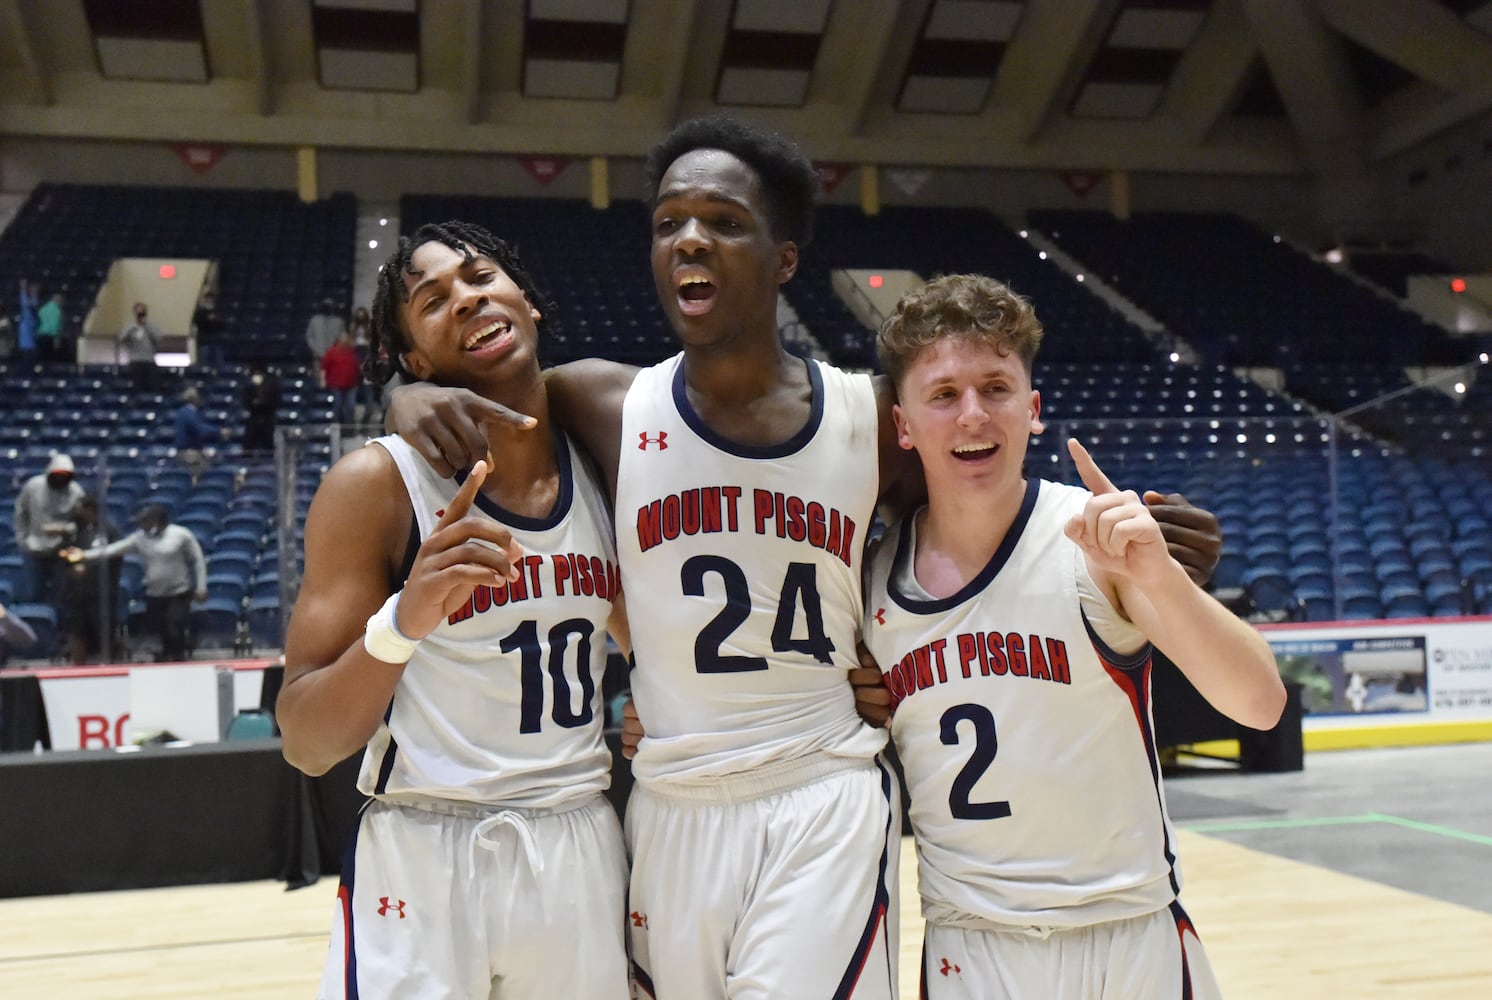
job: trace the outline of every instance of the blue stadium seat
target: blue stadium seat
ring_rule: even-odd
[[[238,623],[241,616],[241,602],[221,597],[209,596],[205,602],[192,608],[191,623],[194,644],[199,647],[233,647],[236,638]]]

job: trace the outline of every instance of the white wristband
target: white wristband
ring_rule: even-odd
[[[363,644],[366,651],[377,660],[392,664],[403,664],[408,662],[419,641],[404,636],[398,629],[395,614],[401,591],[391,595],[381,607],[367,620]]]

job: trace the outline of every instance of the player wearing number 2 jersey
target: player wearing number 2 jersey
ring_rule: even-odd
[[[492,443],[504,458],[490,473],[484,461],[455,479],[443,477],[399,438],[385,438],[338,461],[316,494],[307,523],[306,573],[286,646],[287,679],[277,707],[289,761],[315,775],[365,744],[358,788],[374,800],[361,814],[345,863],[320,997],[594,997],[621,1000],[630,994],[623,932],[626,868],[620,825],[602,793],[610,781],[600,696],[608,622],[619,599],[619,576],[608,503],[598,479],[567,438],[549,425],[537,355],[538,294],[509,249],[479,228],[455,224],[422,229],[387,262],[374,311],[377,332],[409,373],[520,406],[540,425],[530,432],[494,426]]]
[[[992,279],[955,274],[906,295],[879,335],[881,362],[898,383],[897,427],[902,446],[917,451],[927,476],[928,505],[889,528],[870,560],[865,641],[884,672],[895,706],[892,731],[909,786],[925,918],[924,995],[933,999],[1200,1000],[1218,993],[1196,935],[1179,904],[1180,874],[1161,787],[1149,705],[1150,642],[1165,650],[1216,708],[1245,724],[1265,729],[1279,718],[1285,692],[1264,639],[1189,581],[1139,497],[1115,489],[1075,441],[1072,450],[1088,491],[1022,476],[1028,434],[1039,429],[1040,395],[1031,388],[1030,369],[1042,333],[1029,304]]]

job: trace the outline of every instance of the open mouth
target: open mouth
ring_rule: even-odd
[[[718,290],[708,279],[700,276],[690,276],[682,279],[678,286],[678,298],[681,311],[687,315],[700,315],[710,310]]]
[[[510,321],[502,317],[497,317],[480,327],[468,333],[462,345],[464,351],[476,351],[511,338],[512,326]]]
[[[967,462],[979,461],[993,456],[998,449],[997,445],[990,443],[976,443],[978,444],[962,445],[953,449],[953,454],[956,459]]]

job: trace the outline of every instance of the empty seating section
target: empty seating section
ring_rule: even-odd
[[[987,212],[975,209],[886,206],[876,217],[849,206],[827,205],[817,215],[813,245],[801,259],[797,277],[784,288],[784,294],[836,363],[852,367],[875,368],[873,333],[857,322],[832,289],[829,275],[836,269],[908,269],[928,278],[941,273],[979,272],[998,277],[1035,302],[1049,336],[1041,351],[1044,361],[1118,362],[1147,360],[1156,354],[1140,330],[1048,260],[1041,260],[1036,249]]]
[[[1300,363],[1332,363],[1348,352],[1354,361],[1383,365],[1458,364],[1470,356],[1466,344],[1234,216],[1208,214],[1138,213],[1126,222],[1097,212],[1045,211],[1030,213],[1031,224],[1198,350],[1205,361],[1233,366],[1270,366],[1288,368]]]
[[[1121,487],[1178,492],[1218,513],[1226,538],[1214,586],[1246,595],[1257,612],[1305,620],[1492,614],[1492,377],[1457,395],[1410,388],[1406,366],[1461,361],[1463,346],[1236,218],[1148,214],[1129,224],[1083,213],[1039,213],[1032,220],[1077,259],[1197,348],[1203,364],[1164,361],[1144,333],[985,211],[891,206],[874,218],[846,206],[824,206],[812,245],[783,294],[832,361],[849,367],[874,368],[873,337],[834,295],[829,275],[838,268],[990,273],[1032,298],[1048,332],[1035,373],[1048,429],[1032,439],[1026,466],[1035,475],[1077,482],[1062,439],[1079,436]],[[8,511],[16,491],[59,448],[74,457],[84,487],[99,494],[116,526],[127,529],[140,503],[156,499],[197,536],[208,558],[207,600],[193,611],[198,646],[277,647],[281,641],[281,595],[295,592],[306,509],[334,451],[321,427],[332,420],[331,402],[299,360],[306,315],[324,292],[349,299],[355,204],[345,195],[305,207],[284,193],[85,188],[43,185],[0,240],[0,282],[26,275],[67,291],[69,312],[84,310],[109,259],[122,254],[209,256],[223,261],[220,311],[228,318],[230,360],[267,359],[285,391],[280,423],[292,425],[294,483],[280,482],[270,456],[242,454],[241,366],[191,373],[209,418],[234,430],[215,463],[194,484],[171,449],[172,395],[134,392],[124,374],[109,368],[0,367],[0,500]],[[405,195],[400,205],[402,231],[454,218],[477,222],[516,244],[540,287],[554,298],[552,335],[541,351],[551,363],[596,355],[647,365],[678,350],[657,303],[647,258],[648,212],[642,201],[619,201],[599,212],[580,200]],[[120,619],[138,625],[143,606],[143,568],[131,557],[120,572]],[[9,531],[0,533],[0,603],[17,602],[23,565]],[[1235,372],[1253,365],[1281,365],[1287,392],[1278,394]],[[27,616],[56,650],[59,640],[43,608]],[[1330,417],[1390,394],[1390,402],[1356,410],[1346,424]],[[83,234],[74,253],[60,234]]]
[[[61,290],[72,328],[80,326],[113,260],[124,257],[163,257],[216,260],[220,263],[217,310],[225,324],[225,354],[230,361],[308,359],[302,337],[315,304],[328,295],[350,312],[357,206],[354,196],[343,193],[312,203],[302,203],[293,191],[221,189],[190,189],[93,185],[40,184],[0,237],[0,288],[13,289],[22,278],[37,280],[44,296]]]

